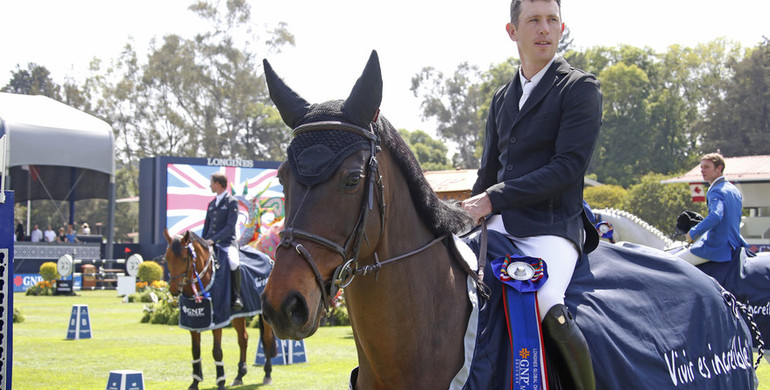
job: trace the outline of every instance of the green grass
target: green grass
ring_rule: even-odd
[[[26,321],[13,325],[13,365],[12,382],[14,390],[51,389],[64,390],[105,389],[110,370],[142,370],[146,389],[154,390],[185,389],[191,382],[191,346],[189,332],[175,326],[143,324],[139,322],[144,304],[138,303],[122,303],[114,291],[84,291],[73,297],[45,297],[14,294],[14,306],[21,309]],[[305,342],[309,363],[274,366],[272,386],[261,386],[263,372],[261,366],[253,366],[258,340],[258,329],[249,329],[250,340],[248,354],[249,373],[244,379],[245,385],[232,388],[240,390],[263,388],[270,389],[346,389],[350,370],[356,366],[356,355],[352,333],[350,327],[323,327],[312,337]],[[73,304],[87,304],[92,325],[92,339],[66,340],[68,322]],[[223,331],[224,360],[228,386],[235,376],[239,351],[235,332],[231,327]],[[200,385],[201,390],[215,389],[215,368],[211,354],[212,341],[211,332],[204,332],[201,345],[204,380]]]
[[[39,297],[14,294],[14,306],[21,309],[26,321],[13,325],[13,390],[49,389],[66,390],[105,389],[110,370],[130,369],[142,371],[146,388],[151,390],[186,389],[191,381],[191,357],[189,332],[175,326],[139,324],[144,303],[121,303],[114,291],[84,291],[73,297]],[[350,327],[323,327],[305,342],[309,363],[273,367],[273,385],[262,386],[263,367],[253,366],[257,345],[258,329],[249,329],[250,340],[248,353],[249,373],[245,378],[245,385],[232,388],[237,390],[270,389],[346,389],[349,372],[356,364],[356,355],[352,333]],[[88,304],[92,326],[92,339],[66,340],[68,322],[73,304]],[[224,329],[223,340],[224,359],[228,386],[235,376],[238,354],[237,340],[233,328]],[[215,389],[214,379],[215,373],[211,350],[211,332],[204,332],[202,339],[202,353],[204,381],[199,388],[203,390]],[[770,384],[770,366],[763,361],[757,373],[760,384]]]

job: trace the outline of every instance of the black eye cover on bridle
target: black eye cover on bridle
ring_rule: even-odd
[[[370,148],[370,141],[361,136],[347,131],[334,129],[326,131],[310,131],[297,134],[292,141],[287,151],[288,163],[297,180],[302,184],[309,187],[328,180],[338,168],[342,161],[356,151]]]

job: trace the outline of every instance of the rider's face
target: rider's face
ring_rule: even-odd
[[[217,182],[212,179],[210,183],[210,187],[211,191],[217,194],[221,193],[223,190],[222,186]]]
[[[709,160],[702,160],[700,164],[701,173],[704,180],[708,181],[709,184],[713,183],[713,181],[722,176],[722,172],[721,168],[716,168],[713,162]]]

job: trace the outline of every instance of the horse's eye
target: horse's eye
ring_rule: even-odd
[[[345,188],[348,189],[353,189],[359,186],[360,183],[363,176],[364,175],[360,172],[351,172],[347,177],[345,184]]]

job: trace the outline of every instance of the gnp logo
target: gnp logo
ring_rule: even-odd
[[[42,276],[35,274],[17,274],[14,278],[14,292],[24,292],[30,287],[34,286],[38,282],[43,280]]]

